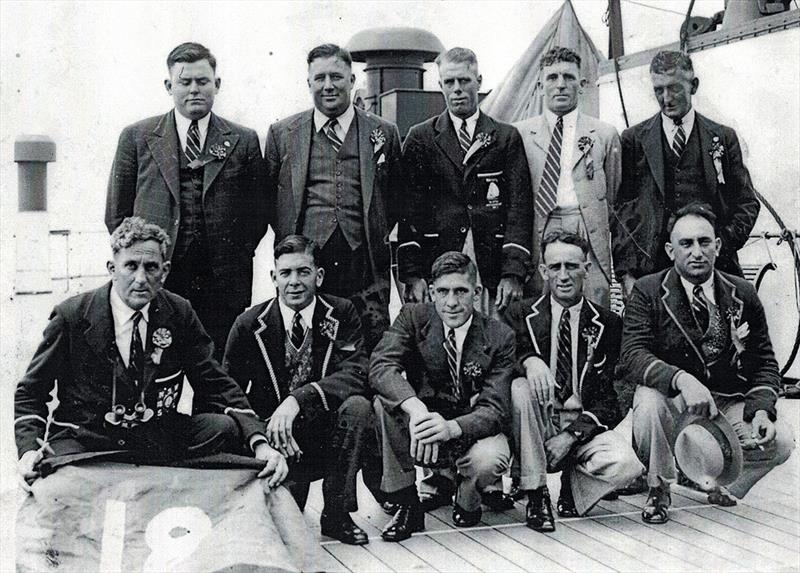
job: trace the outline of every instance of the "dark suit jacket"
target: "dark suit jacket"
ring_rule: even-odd
[[[665,180],[663,156],[662,120],[660,113],[622,132],[622,182],[615,204],[617,218],[612,217],[613,260],[617,276],[628,274],[637,277],[662,270],[656,266],[664,247],[664,235],[669,215],[666,211],[664,191]],[[756,221],[760,208],[748,171],[744,164],[737,135],[733,129],[714,122],[697,113],[694,126],[699,135],[706,184],[714,198],[711,206],[717,218],[717,234],[722,240],[722,250],[717,262],[718,268],[740,274],[737,252],[745,243]],[[719,183],[710,152],[716,142],[723,147],[722,168],[725,183]]]
[[[16,439],[19,455],[38,447],[36,439],[44,437],[50,394],[57,379],[59,404],[54,412],[48,439],[69,438],[94,441],[110,435],[103,416],[112,408],[112,382],[124,365],[115,345],[114,323],[109,300],[111,282],[97,289],[72,297],[55,307],[43,338],[24,376],[18,383],[15,396]],[[182,416],[175,411],[184,374],[194,390],[193,413],[227,413],[235,418],[248,442],[252,435],[263,430],[263,425],[255,416],[244,394],[213,358],[213,345],[187,300],[162,289],[151,302],[147,336],[145,342],[145,404],[156,411],[156,417]],[[171,344],[162,351],[158,365],[153,360],[154,347],[153,334],[160,329],[171,333]],[[132,402],[124,401],[130,408],[138,395],[117,375],[117,402],[123,402],[120,397],[132,397]],[[169,405],[164,399],[171,394]]]
[[[703,355],[699,341],[703,337],[692,316],[690,303],[676,270],[670,269],[639,279],[626,306],[621,354],[620,369],[630,382],[655,388],[669,396],[677,395],[672,379],[682,370],[696,377],[713,392],[745,399],[744,420],[750,421],[757,410],[765,410],[774,421],[776,413],[775,406],[780,380],[777,363],[774,357],[763,308],[754,287],[747,280],[715,270],[715,296],[717,305],[726,322],[734,327],[749,324],[749,335],[744,340],[744,350],[737,358],[732,340],[715,363],[709,363]]]
[[[466,163],[449,114],[445,112],[411,128],[404,143],[404,173],[406,177],[406,215],[399,228],[398,262],[401,280],[406,282],[413,277],[428,278],[433,260],[445,251],[462,251],[468,228],[472,228],[477,263],[483,283],[490,288],[496,287],[501,278],[508,276],[524,281],[531,256],[533,216],[530,174],[522,141],[517,129],[481,113],[477,121],[474,140],[481,134],[488,136],[488,143],[469,156]]]
[[[614,371],[619,358],[622,321],[617,315],[584,298],[579,323],[579,329],[577,366],[579,374],[578,389],[584,412],[568,427],[580,433],[582,441],[589,441],[596,435],[617,425],[622,419],[614,386]],[[520,370],[524,373],[523,362],[530,357],[537,357],[550,365],[552,311],[549,293],[537,299],[530,298],[512,304],[504,317],[505,322],[515,330],[517,345],[517,357]],[[589,337],[594,339],[592,358],[589,363]]]
[[[203,202],[210,266],[232,306],[244,306],[249,304],[252,285],[252,257],[269,224],[271,212],[268,208],[265,168],[256,132],[223,119],[212,113],[206,138],[204,157],[208,156],[212,146],[218,145],[226,150],[226,157],[208,162],[204,167]],[[182,152],[176,130],[173,110],[164,115],[146,119],[125,128],[121,134],[109,181],[106,205],[106,226],[111,233],[127,216],[136,215],[162,227],[170,235],[171,247],[167,257],[173,259],[183,253],[174,253],[180,220],[179,156]]]
[[[359,315],[350,301],[330,295],[318,295],[312,326],[312,380],[292,392],[303,410],[310,406],[321,407],[326,411],[335,410],[351,395],[367,395],[367,356],[364,349]],[[289,375],[285,363],[285,343],[286,335],[277,297],[248,309],[236,319],[229,335],[223,363],[230,374],[241,386],[258,415],[267,419],[287,396]]]
[[[400,172],[400,139],[396,126],[371,113],[355,108],[356,115],[351,129],[357,126],[359,135],[360,177],[366,242],[374,280],[387,280],[390,265],[389,234],[397,221],[402,179]],[[276,213],[274,224],[276,242],[291,234],[302,233],[302,229],[312,132],[314,128],[312,109],[291,116],[270,126],[265,151],[268,173],[270,204]],[[381,145],[371,142],[372,134],[377,131],[383,134],[386,142]]]
[[[455,419],[462,429],[464,440],[468,443],[506,430],[510,420],[510,388],[514,367],[514,334],[506,325],[475,312],[462,351],[461,366],[462,401],[458,402],[452,397],[451,380],[444,343],[444,326],[432,303],[424,304],[405,304],[394,322],[373,352],[370,365],[370,383],[380,396],[389,410],[394,410],[406,399],[416,396],[437,412],[446,409],[460,413]]]

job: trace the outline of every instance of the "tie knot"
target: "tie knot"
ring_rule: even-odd
[[[696,285],[693,290],[693,294],[696,299],[700,300],[704,300],[705,298],[703,289],[701,285]]]
[[[139,311],[135,311],[132,316],[133,324],[136,328],[143,317],[142,313]]]
[[[565,308],[562,313],[561,319],[562,323],[570,320],[570,310],[567,308]]]
[[[556,127],[557,127],[561,128],[563,125],[563,116],[558,116],[556,123]]]
[[[293,319],[293,325],[298,325],[303,326],[303,321],[300,312],[296,312]]]
[[[674,125],[679,128],[680,127],[681,127],[683,122],[681,117],[676,119],[673,119]]]
[[[448,340],[454,344],[455,347],[455,329],[453,329],[451,328],[448,333]]]
[[[326,123],[324,127],[328,129],[333,129],[338,125],[338,121],[337,118],[330,118]]]

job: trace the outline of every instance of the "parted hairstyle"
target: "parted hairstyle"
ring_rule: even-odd
[[[315,47],[308,53],[307,60],[307,64],[310,65],[315,59],[335,57],[340,59],[350,67],[352,67],[352,57],[349,51],[335,44],[327,43]]]
[[[477,269],[475,264],[470,257],[463,253],[456,251],[449,251],[442,254],[433,262],[431,270],[431,284],[441,277],[450,274],[462,274],[467,273],[471,282],[474,284],[477,282]]]
[[[159,226],[155,224],[146,222],[143,218],[133,216],[125,218],[119,226],[115,229],[110,238],[110,243],[112,251],[115,255],[120,251],[127,248],[138,242],[144,242],[149,240],[153,240],[159,243],[162,258],[166,261],[170,240],[168,234]]]
[[[541,245],[541,261],[544,262],[546,249],[548,245],[557,242],[578,246],[583,252],[585,257],[588,257],[590,247],[588,241],[580,235],[563,229],[557,229],[546,234],[542,240]]]
[[[192,42],[186,42],[174,48],[169,54],[166,61],[168,70],[171,70],[176,63],[191,63],[203,60],[208,60],[210,66],[216,73],[216,59],[210,51],[204,46],[198,43]]]
[[[440,53],[435,60],[436,66],[441,66],[443,62],[458,63],[465,63],[474,68],[477,74],[478,64],[476,53],[467,48],[455,47]]]
[[[319,258],[320,254],[320,250],[316,242],[302,235],[294,235],[287,236],[274,246],[274,260],[277,261],[281,256],[289,254],[308,254],[312,256],[315,266],[319,267],[320,263]]]
[[[683,217],[692,215],[706,219],[714,229],[716,234],[716,222],[717,218],[709,204],[700,202],[692,202],[677,210],[675,213],[670,216],[667,226],[667,235],[670,235],[677,221]]]
[[[693,64],[689,55],[680,51],[662,50],[657,53],[652,59],[649,70],[651,74],[671,74],[678,70],[687,71],[690,75],[694,76]]]
[[[580,69],[581,61],[580,55],[568,48],[556,46],[552,48],[540,59],[539,68],[541,70],[548,66],[561,62],[575,63]]]

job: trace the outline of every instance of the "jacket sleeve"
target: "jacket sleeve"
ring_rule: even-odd
[[[110,175],[108,184],[106,202],[105,223],[109,233],[113,232],[125,218],[133,215],[135,198],[137,189],[138,161],[134,129],[129,127],[124,130],[120,136]]]
[[[222,364],[223,368],[228,374],[238,385],[243,392],[246,391],[247,386],[251,379],[251,375],[248,371],[247,366],[248,361],[247,356],[247,348],[248,332],[242,314],[235,321],[230,330],[227,341]]]
[[[398,243],[397,256],[400,281],[406,283],[413,279],[427,276],[427,269],[422,268],[421,248],[426,206],[430,203],[426,199],[430,190],[426,170],[428,163],[425,157],[425,147],[418,129],[410,129],[403,146],[402,169],[405,179],[404,191],[398,230]]]
[[[506,152],[506,171],[511,200],[507,213],[506,233],[503,248],[502,277],[514,277],[523,282],[528,272],[531,262],[531,254],[533,231],[533,214],[532,192],[529,166],[521,137],[516,128],[511,127],[508,145]]]
[[[622,179],[622,163],[621,140],[615,128],[611,127],[605,141],[604,164],[604,171],[606,179],[606,193],[607,205],[614,206],[616,201]]]
[[[507,310],[502,316],[502,320],[515,332],[516,348],[517,371],[523,374],[525,373],[524,363],[527,358],[534,357],[541,357],[534,346],[527,328],[526,314],[529,306],[529,300],[523,300],[512,303]]]
[[[748,169],[744,164],[740,145],[735,131],[729,129],[725,131],[728,148],[724,151],[727,156],[727,178],[725,188],[726,193],[722,200],[727,204],[730,215],[726,221],[720,226],[719,234],[725,248],[734,254],[745,244],[756,222],[760,209],[760,204],[757,198]]]
[[[406,366],[413,357],[416,349],[416,339],[412,315],[413,304],[406,304],[401,309],[400,313],[378,343],[372,354],[370,362],[369,381],[373,389],[382,397],[387,408],[394,411],[406,399],[416,396],[417,392],[407,380],[405,376]]]
[[[391,232],[395,225],[402,222],[405,215],[405,204],[407,200],[405,193],[405,186],[404,167],[399,132],[397,125],[387,123],[386,127],[388,132],[386,157],[388,164],[388,168],[387,229]],[[389,240],[387,235],[386,240]]]
[[[269,127],[266,139],[264,157],[265,198],[266,198],[267,209],[270,214],[276,214],[278,206],[278,194],[277,196],[282,160],[278,144],[275,125],[274,124]],[[270,219],[270,223],[275,231],[277,221]]]
[[[252,130],[247,130],[247,171],[246,180],[248,187],[246,195],[248,201],[252,206],[252,211],[249,215],[248,241],[254,253],[272,221],[271,217],[275,210],[269,202],[269,193],[267,177],[267,165],[261,150],[257,134]]]

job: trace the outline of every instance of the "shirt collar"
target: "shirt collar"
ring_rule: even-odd
[[[695,118],[695,111],[693,107],[682,117],[681,124],[683,126],[686,137],[691,133]],[[677,131],[677,126],[673,120],[661,112],[662,126],[665,133],[672,134]]]
[[[460,118],[448,111],[452,123],[457,133],[461,126],[461,123],[465,121],[467,125],[467,130],[470,135],[470,137],[474,137],[477,121],[481,112],[478,108],[474,114],[465,119]]]
[[[344,113],[336,117],[338,124],[346,135],[355,116],[355,110],[353,105],[350,104]],[[323,128],[330,118],[323,113],[319,109],[314,108],[313,118],[314,120],[315,132],[319,132]]]
[[[705,298],[716,305],[714,290],[714,275],[713,271],[711,275],[706,281],[700,285],[702,287]],[[696,285],[679,275],[684,289],[690,302],[693,300],[694,296],[693,292]]]
[[[278,297],[278,303],[282,318],[284,327],[287,332],[291,332],[295,313],[296,311],[287,306]],[[301,317],[307,328],[311,328],[317,300],[316,295],[310,303],[304,308],[300,312]]]
[[[459,353],[462,351],[465,340],[470,327],[473,321],[474,313],[464,324],[454,329],[455,333],[456,342],[457,350]],[[444,328],[445,340],[448,335],[451,328],[445,325],[444,324]]]
[[[174,115],[175,116],[176,128],[179,133],[183,135],[187,134],[189,128],[191,124],[192,120],[184,116],[177,110],[175,110]],[[207,133],[210,120],[211,111],[202,118],[197,120],[201,142],[204,140]]]
[[[560,321],[564,307],[551,295],[550,299],[552,312],[552,318],[554,322]],[[583,296],[574,306],[569,307],[570,315],[570,320],[575,320],[580,314],[582,310],[582,307],[584,300]]]
[[[114,284],[112,282],[110,298],[110,303],[115,326],[121,326],[132,319],[133,315],[136,311],[132,309],[125,303],[117,292]],[[149,322],[149,308],[151,303],[149,301],[140,311],[146,324]]]
[[[563,128],[565,129],[574,127],[577,122],[578,110],[577,106],[575,109],[562,116]],[[545,109],[545,116],[547,120],[550,131],[554,129],[559,116],[548,109]]]

